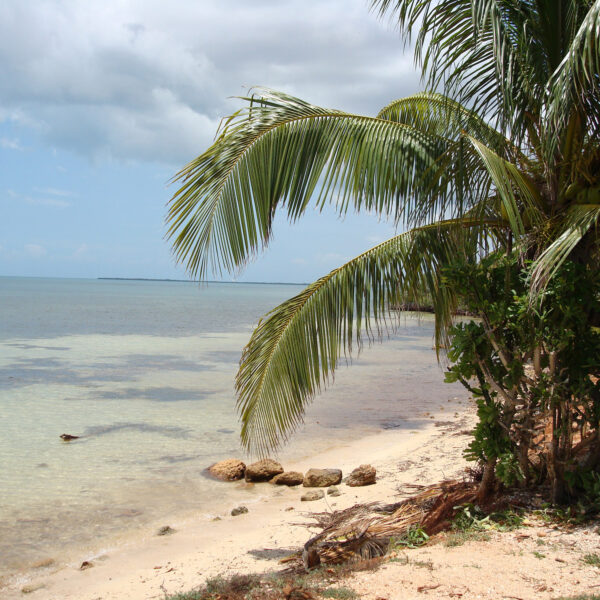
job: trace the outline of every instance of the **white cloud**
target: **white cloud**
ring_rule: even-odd
[[[16,150],[24,150],[17,138],[0,137],[0,147],[5,149]]]
[[[36,259],[41,258],[47,255],[47,251],[45,247],[37,244],[26,244],[24,247],[25,250],[30,257]]]
[[[84,258],[88,253],[89,247],[87,244],[83,243],[74,251],[72,257],[77,259]]]
[[[136,0],[108,2],[82,2],[78,0],[5,0],[0,7],[0,118],[34,129],[51,145],[94,157],[160,161],[179,166],[210,144],[219,120],[240,106],[226,97],[245,93],[245,86],[264,85],[287,91],[323,105],[373,113],[390,100],[419,88],[411,57],[405,55],[395,32],[368,12],[368,0],[320,0],[307,9],[305,1],[293,0],[247,2],[243,0],[178,0],[177,6],[157,0]]]
[[[55,208],[63,209],[71,206],[71,203],[66,200],[65,197],[73,196],[74,194],[64,191],[51,188],[42,189],[34,188],[34,191],[44,194],[43,196],[35,195],[36,196],[20,194],[11,189],[6,189],[6,195],[10,198],[18,202],[22,202],[30,205],[39,206],[45,206]]]

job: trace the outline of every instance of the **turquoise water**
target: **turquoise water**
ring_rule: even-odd
[[[259,486],[249,491],[243,484],[228,485],[206,479],[202,470],[214,461],[231,456],[243,456],[238,441],[239,427],[234,409],[233,381],[241,351],[258,319],[272,307],[301,290],[299,286],[252,284],[198,284],[173,282],[0,278],[0,576],[49,557],[59,560],[71,550],[95,552],[128,532],[173,514],[210,516],[226,510],[240,500],[266,492]],[[445,385],[431,348],[432,323],[407,319],[388,343],[367,349],[351,369],[340,369],[335,384],[309,409],[306,425],[282,452],[283,459],[309,455],[352,438],[387,428],[418,428],[425,420],[408,408],[417,402],[426,412],[457,393],[457,388]],[[82,436],[69,444],[59,440],[62,432]]]

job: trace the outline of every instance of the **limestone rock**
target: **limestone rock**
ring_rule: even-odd
[[[371,485],[376,483],[376,472],[375,468],[368,464],[364,464],[353,470],[346,480],[346,484],[351,487],[357,487]]]
[[[340,490],[335,486],[328,487],[327,494],[334,497],[340,496],[341,494]]]
[[[267,481],[271,480],[275,476],[285,472],[281,464],[271,459],[263,459],[247,466],[245,473],[245,480],[254,482]]]
[[[290,471],[289,472],[285,472],[275,476],[271,481],[273,483],[279,485],[295,486],[303,484],[304,476],[301,472]]]
[[[170,535],[176,532],[176,530],[167,525],[166,526],[162,526],[157,532],[156,534],[157,536],[161,536]]]
[[[231,514],[232,516],[236,516],[247,513],[249,512],[247,507],[243,506],[240,506],[233,509],[232,508]]]
[[[315,501],[324,498],[325,493],[321,490],[313,490],[315,491],[311,491],[304,493],[301,497],[301,501]]]
[[[336,485],[340,483],[342,479],[342,471],[338,469],[309,469],[304,477],[303,484],[304,487],[328,487],[332,485]]]
[[[238,459],[228,459],[221,461],[214,464],[208,468],[208,472],[215,478],[225,481],[233,481],[243,479],[246,468],[245,463]]]

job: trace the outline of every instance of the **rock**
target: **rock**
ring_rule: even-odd
[[[63,441],[67,441],[67,442],[72,440],[79,439],[80,436],[70,435],[72,434],[66,434],[64,433],[60,435],[60,437]]]
[[[85,570],[93,567],[94,565],[92,562],[88,561],[83,561],[80,566],[80,570]]]
[[[285,472],[275,476],[271,481],[271,483],[279,485],[283,485],[292,486],[301,485],[304,479],[304,475],[299,472],[289,471],[291,472]]]
[[[340,490],[335,486],[328,487],[327,494],[334,497],[340,496],[341,494]]]
[[[247,507],[243,506],[240,506],[233,509],[232,508],[231,514],[232,516],[236,516],[247,513],[249,512]]]
[[[338,469],[309,469],[304,477],[303,484],[304,487],[328,487],[332,485],[336,485],[340,483],[342,479],[342,471]]]
[[[208,468],[208,472],[214,477],[220,480],[227,481],[233,481],[243,479],[246,468],[245,463],[238,459],[228,459],[215,463]]]
[[[346,480],[346,484],[351,487],[357,487],[371,485],[376,483],[376,469],[370,465],[367,464],[361,465],[357,468],[353,470]]]
[[[281,464],[271,459],[264,459],[246,466],[245,476],[245,480],[253,482],[268,481],[272,479],[275,476],[284,472],[284,470]]]
[[[167,525],[162,527],[157,531],[156,535],[158,536],[162,536],[169,535],[175,533],[176,530]]]
[[[311,491],[304,493],[301,497],[301,501],[315,501],[324,498],[325,494],[322,490],[313,490],[315,491]]]

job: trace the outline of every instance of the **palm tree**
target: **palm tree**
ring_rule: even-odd
[[[389,306],[428,297],[435,307],[437,342],[447,341],[460,294],[444,282],[444,269],[461,261],[474,265],[494,253],[519,255],[526,265],[532,304],[568,259],[596,268],[600,257],[597,227],[600,216],[600,0],[372,0],[376,11],[396,17],[402,35],[409,39],[416,27],[415,54],[427,91],[392,102],[375,116],[362,116],[316,106],[280,92],[259,88],[243,100],[246,106],[223,121],[213,145],[176,175],[180,187],[169,204],[168,231],[176,256],[194,277],[203,278],[208,270],[236,272],[269,242],[275,210],[285,210],[292,221],[301,217],[309,205],[333,204],[342,216],[350,209],[374,211],[394,222],[405,231],[344,264],[271,311],[258,326],[244,350],[236,382],[244,445],[262,454],[287,438],[301,421],[307,405],[330,379],[342,355],[384,331],[392,322]],[[504,361],[491,327],[486,328],[494,352]],[[547,351],[543,345],[533,351],[537,359]]]

